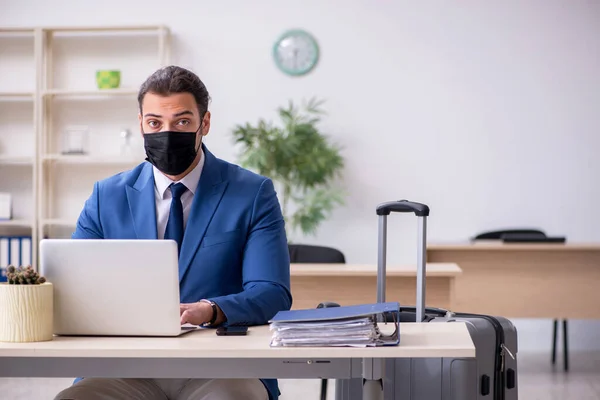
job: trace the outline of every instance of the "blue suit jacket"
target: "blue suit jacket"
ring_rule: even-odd
[[[193,201],[180,253],[179,272],[181,303],[188,303],[208,299],[212,300],[221,308],[227,319],[227,324],[259,325],[267,323],[278,311],[291,309],[292,300],[290,289],[290,263],[283,217],[272,181],[268,179],[217,158],[203,145],[205,163]],[[157,239],[157,231],[153,169],[151,164],[144,162],[133,169],[95,183],[92,194],[86,202],[72,237],[76,239]],[[264,379],[271,398],[277,398],[279,394],[277,380]]]

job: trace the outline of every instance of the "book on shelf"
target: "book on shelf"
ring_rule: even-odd
[[[334,347],[369,347],[398,345],[400,341],[399,322],[400,305],[396,302],[382,303],[298,310],[280,311],[269,323],[272,336],[270,346],[275,347],[309,347],[313,346]],[[389,334],[382,332],[381,327],[382,322],[391,319],[393,321],[384,323],[393,325],[394,331]]]

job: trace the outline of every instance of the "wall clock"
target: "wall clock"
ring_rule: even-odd
[[[313,70],[317,63],[319,58],[319,47],[314,37],[306,31],[298,29],[294,29],[286,32],[278,38],[273,47],[273,57],[278,68],[283,72],[292,76],[299,76],[304,75]]]

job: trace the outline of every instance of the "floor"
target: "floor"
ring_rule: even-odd
[[[572,353],[570,359],[570,370],[567,374],[562,371],[562,364],[552,367],[549,360],[549,353],[536,354],[526,353],[519,353],[519,400],[600,400],[600,353]],[[0,400],[50,400],[61,389],[72,382],[72,379],[0,379]],[[310,399],[319,400],[320,380],[282,380],[280,384],[282,393],[281,400],[303,400]],[[328,399],[334,400],[333,381],[330,381]],[[558,363],[563,362],[559,357]]]

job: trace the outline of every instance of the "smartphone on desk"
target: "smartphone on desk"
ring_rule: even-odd
[[[248,330],[248,326],[228,326],[226,327],[221,327],[217,328],[216,333],[219,336],[242,336],[247,335]]]

